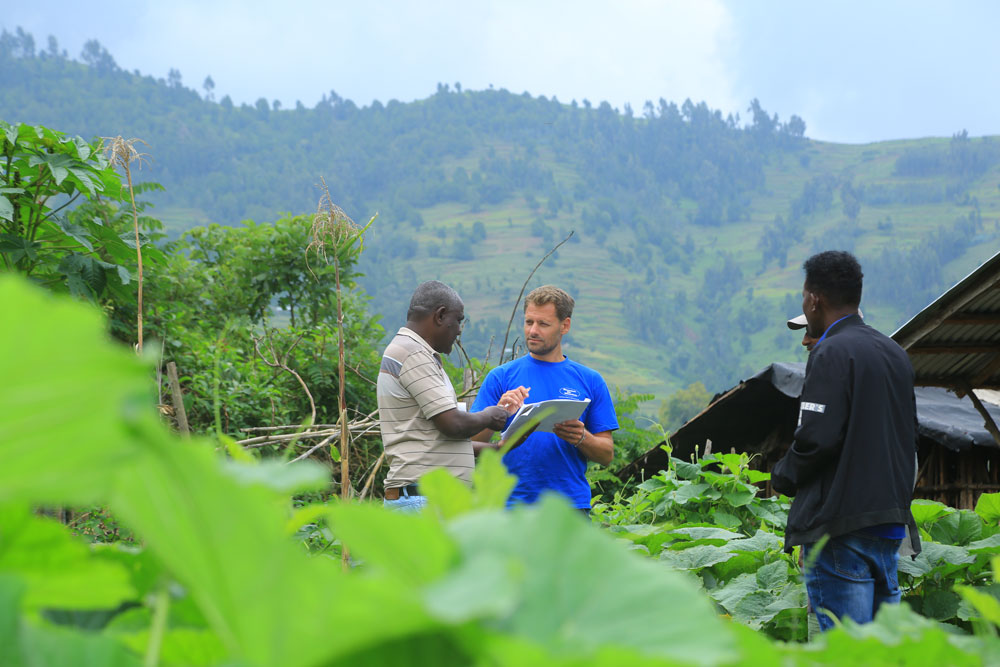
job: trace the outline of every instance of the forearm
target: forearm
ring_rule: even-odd
[[[578,450],[586,459],[606,466],[613,460],[614,452],[613,438],[609,432],[592,434],[585,430],[583,438],[579,443],[575,445]]]
[[[489,441],[484,441],[478,440],[473,436],[472,441],[474,456],[478,457],[482,452],[489,449],[498,450],[500,449],[500,443],[493,443]]]
[[[431,419],[435,425],[444,435],[454,438],[471,438],[487,431],[492,422],[490,416],[486,411],[473,413],[465,412],[454,409],[435,416]]]

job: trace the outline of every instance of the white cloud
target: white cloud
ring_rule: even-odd
[[[587,98],[596,103],[605,99],[617,107],[629,101],[638,111],[646,100],[707,100],[711,106],[732,109],[734,104],[731,81],[720,53],[720,45],[729,30],[727,11],[717,2],[658,2],[636,0],[619,2],[580,2],[569,5],[554,3],[535,5],[515,3],[494,6],[486,32],[486,71],[509,87],[524,87],[536,94],[557,95],[563,100]]]
[[[511,1],[486,3],[440,0],[354,4],[306,1],[280,3],[228,0],[177,0],[167,3],[105,3],[106,15],[71,3],[44,2],[49,13],[70,17],[63,29],[72,26],[73,35],[57,35],[76,55],[85,38],[97,37],[123,67],[163,78],[171,67],[181,71],[185,85],[199,90],[206,74],[213,77],[218,95],[230,93],[237,102],[252,102],[261,96],[291,105],[298,98],[309,106],[331,89],[364,105],[375,99],[411,100],[432,94],[438,82],[462,82],[467,88],[505,87],[513,91],[597,102],[606,100],[619,108],[627,101],[638,111],[646,99],[702,100],[727,111],[738,107],[720,48],[731,29],[727,10],[716,0],[693,2],[643,0],[556,2]],[[25,17],[37,27],[43,12]]]

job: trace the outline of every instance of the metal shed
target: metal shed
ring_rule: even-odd
[[[792,442],[798,413],[798,400],[804,380],[804,363],[774,363],[731,389],[715,397],[708,407],[670,436],[672,455],[683,460],[705,452],[706,445],[715,450],[745,452],[756,455],[751,462],[752,468],[768,471],[783,455]],[[915,496],[939,501],[954,507],[972,508],[981,492],[1000,492],[1000,449],[982,423],[982,417],[970,401],[940,387],[917,387],[915,391],[918,417],[918,454],[919,468]],[[668,453],[660,445],[639,456],[618,474],[623,479],[645,479],[667,467]],[[992,405],[984,407],[994,419],[1000,419],[1000,406]],[[763,492],[769,496],[773,490],[765,483]]]
[[[1000,432],[993,417],[984,409],[981,401],[972,390],[977,389],[1000,389],[1000,254],[999,252],[943,294],[896,331],[891,337],[908,352],[916,374],[916,385],[950,388],[959,396],[967,396],[983,417],[986,427],[1000,446]]]

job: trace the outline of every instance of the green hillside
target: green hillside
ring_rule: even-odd
[[[274,220],[280,212],[306,213],[315,209],[320,177],[329,184],[334,198],[357,221],[379,213],[361,262],[363,284],[388,331],[401,325],[409,293],[420,280],[441,279],[454,285],[465,298],[470,321],[462,338],[471,354],[497,359],[512,306],[534,264],[572,231],[574,236],[538,270],[530,284],[558,283],[578,298],[567,352],[623,388],[664,396],[696,380],[720,391],[774,360],[803,359],[798,337],[783,325],[800,308],[801,262],[812,252],[832,248],[853,250],[868,276],[863,306],[868,322],[888,333],[996,250],[1000,228],[1000,143],[968,136],[849,145],[810,141],[800,118],[783,122],[752,100],[747,119],[728,117],[692,101],[648,103],[641,112],[494,90],[474,91],[443,85],[425,100],[357,106],[331,92],[314,108],[283,109],[265,99],[241,107],[186,88],[176,71],[165,81],[122,70],[98,42],[88,42],[79,62],[54,49],[39,52],[25,34],[0,36],[0,119],[48,126],[88,137],[118,135],[142,137],[151,160],[142,177],[163,183],[167,192],[150,196],[158,216],[174,236],[200,224]],[[516,316],[511,341],[520,334]]]

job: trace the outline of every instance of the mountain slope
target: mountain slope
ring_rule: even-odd
[[[363,261],[364,285],[389,331],[401,324],[409,294],[419,280],[440,279],[453,284],[465,298],[470,321],[462,338],[472,354],[497,356],[514,302],[531,268],[560,240],[575,233],[536,273],[529,287],[550,282],[564,286],[578,299],[567,353],[603,372],[614,385],[663,396],[697,379],[719,391],[775,359],[801,358],[797,337],[783,325],[800,307],[801,262],[814,251],[837,247],[856,251],[867,274],[864,308],[868,321],[887,333],[996,250],[1000,212],[1000,146],[990,138],[923,139],[854,146],[809,141],[799,118],[780,121],[752,101],[747,124],[691,102],[648,104],[641,114],[495,90],[469,91],[442,86],[426,100],[359,107],[331,92],[315,108],[282,110],[262,99],[254,107],[207,100],[181,85],[179,73],[166,82],[123,71],[97,42],[87,43],[81,63],[54,52],[38,53],[23,37],[0,34],[0,117],[90,136],[119,134],[144,138],[152,161],[142,175],[168,187],[154,209],[175,235],[194,225],[272,219],[280,211],[307,212],[315,208],[321,176],[345,211],[362,221],[379,211]],[[519,334],[516,314],[509,346]]]

